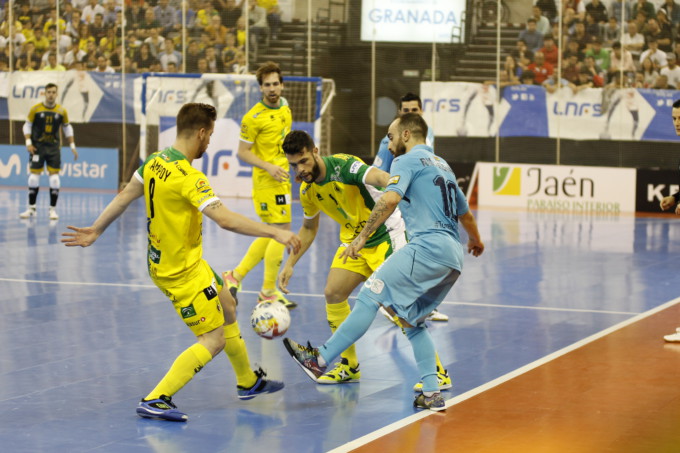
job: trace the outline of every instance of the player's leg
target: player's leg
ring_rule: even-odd
[[[260,208],[260,218],[270,225],[281,229],[290,230],[292,218],[291,212],[292,208],[291,201],[291,185],[287,183],[261,191]],[[290,310],[298,305],[284,296],[282,292],[277,289],[276,284],[278,274],[285,250],[285,246],[271,239],[264,252],[264,269],[263,284],[258,298],[258,302],[277,300],[282,303]]]
[[[59,173],[61,166],[61,148],[57,145],[55,146],[51,146],[47,148],[45,158],[49,175],[50,197],[50,201],[49,216],[50,220],[58,220],[59,217],[56,211],[57,199],[58,201],[60,186],[60,178]]]
[[[414,401],[414,406],[423,409],[429,409],[437,411],[445,409],[445,402],[439,390],[436,369],[436,356],[435,347],[431,337],[425,326],[405,327],[405,333],[412,346],[417,366],[421,376],[422,388],[421,392]]]
[[[174,287],[169,288],[159,287],[173,302],[174,308],[185,323],[197,337],[197,342],[181,353],[175,360],[165,375],[156,386],[137,406],[137,414],[146,418],[156,418],[174,421],[186,421],[189,416],[177,410],[171,398],[225,347],[224,330],[224,317],[222,308],[218,298],[218,285],[206,262],[207,270],[202,266],[197,276]]]
[[[347,318],[351,312],[351,308],[347,300],[354,289],[366,279],[365,274],[371,272],[363,259],[349,260],[344,264],[339,257],[345,247],[340,247],[332,264],[327,279],[325,291],[327,321],[332,333],[335,333],[338,328]],[[336,366],[318,379],[318,383],[331,384],[357,382],[360,378],[359,364],[355,345],[352,344],[340,354],[341,360]]]
[[[262,368],[252,371],[246,345],[241,335],[240,328],[236,318],[236,302],[228,288],[219,277],[215,275],[218,284],[219,292],[218,296],[224,315],[225,322],[224,327],[224,350],[235,372],[237,381],[237,394],[240,399],[251,399],[259,394],[276,392],[284,387],[283,382],[266,379],[266,373]]]
[[[30,171],[28,178],[28,209],[19,214],[20,218],[25,219],[36,216],[36,203],[39,190],[40,174],[42,167],[38,169],[34,169],[34,159],[32,159]],[[33,157],[39,157],[36,153]]]

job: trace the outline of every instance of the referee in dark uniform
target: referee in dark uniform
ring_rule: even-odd
[[[30,154],[30,173],[28,179],[29,205],[27,210],[20,214],[20,218],[31,218],[36,216],[36,201],[39,189],[40,176],[46,164],[49,176],[50,194],[50,205],[49,216],[50,220],[59,220],[56,208],[60,185],[61,151],[59,131],[62,127],[65,136],[77,161],[78,155],[74,141],[73,128],[69,123],[67,111],[60,105],[56,103],[58,89],[56,84],[50,83],[45,86],[45,101],[37,104],[32,107],[23,128],[27,149]]]

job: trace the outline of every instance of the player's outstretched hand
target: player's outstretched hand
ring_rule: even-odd
[[[285,245],[288,253],[293,253],[297,254],[301,247],[301,241],[298,235],[290,231],[286,230],[278,230],[276,237],[273,238],[278,242]]]
[[[89,246],[96,241],[99,235],[93,227],[80,228],[72,226],[67,226],[67,228],[73,230],[75,233],[66,232],[62,234],[63,237],[61,242],[70,247],[76,246],[85,247]]]
[[[278,286],[281,291],[285,294],[289,294],[289,289],[288,291],[287,286],[293,274],[293,267],[288,265],[284,265],[284,266],[279,274],[278,279]]]
[[[485,247],[482,241],[475,241],[471,239],[469,239],[468,244],[468,253],[469,253],[476,257],[480,256],[483,252]]]
[[[340,256],[345,264],[348,258],[356,259],[361,257],[360,250],[364,247],[366,240],[364,237],[360,235],[355,238],[345,249]]]

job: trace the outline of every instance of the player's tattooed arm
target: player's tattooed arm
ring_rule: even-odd
[[[215,201],[207,205],[205,209],[209,209],[214,210],[218,209],[223,206],[222,202],[219,200],[215,200]]]

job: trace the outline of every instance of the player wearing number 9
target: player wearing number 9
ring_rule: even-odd
[[[185,422],[189,417],[177,409],[170,398],[222,350],[228,357],[236,374],[238,398],[250,399],[259,394],[275,392],[283,388],[283,383],[266,379],[266,373],[261,369],[253,371],[250,366],[248,355],[236,318],[235,302],[221,278],[202,257],[202,222],[204,214],[224,229],[246,235],[272,238],[297,253],[300,245],[300,239],[291,232],[253,221],[228,209],[214,193],[205,175],[191,165],[192,160],[203,157],[214,129],[216,114],[214,107],[204,104],[189,103],[182,106],[177,117],[177,138],[172,146],[151,155],[135,173],[123,191],[117,195],[89,228],[67,227],[75,233],[65,233],[62,241],[68,246],[88,246],[94,243],[107,227],[123,213],[131,202],[144,195],[146,203],[148,246],[147,262],[150,276],[159,289],[171,300],[178,315],[197,337],[197,342],[180,354],[162,380],[138,405],[137,412],[142,417]]]

